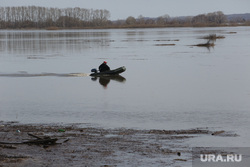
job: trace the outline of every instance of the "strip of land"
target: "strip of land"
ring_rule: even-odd
[[[107,129],[98,127],[94,127],[87,124],[22,124],[15,122],[0,122],[0,167],[19,166],[50,166],[54,167],[59,166],[163,166],[176,165],[182,166],[192,162],[192,157],[191,148],[184,142],[193,138],[197,138],[202,136],[225,137],[236,137],[237,135],[231,132],[227,132],[223,130],[213,131],[206,128],[202,128],[181,130],[144,130],[120,128],[121,129]]]

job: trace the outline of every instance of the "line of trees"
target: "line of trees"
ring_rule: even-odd
[[[171,17],[167,14],[156,18],[148,18],[141,15],[136,18],[131,16],[124,20],[110,21],[110,12],[107,10],[97,10],[81,8],[78,7],[74,8],[52,8],[33,6],[23,6],[19,7],[0,7],[0,29],[4,29],[39,28],[43,29],[46,28],[97,28],[133,28],[156,27],[183,27],[206,26],[217,26],[236,25],[240,22],[229,22],[223,12],[219,11],[211,13],[205,14],[201,14],[196,16],[178,17]],[[242,22],[242,25],[250,25],[250,22]]]
[[[192,18],[192,23],[195,24],[214,24],[219,25],[227,22],[227,18],[226,17],[223,13],[224,12],[219,11],[217,12],[216,12],[205,14],[198,15]]]
[[[206,14],[202,14],[192,17],[180,17],[172,18],[168,15],[167,14],[159,17],[157,18],[146,18],[142,16],[140,16],[137,18],[135,18],[131,16],[128,17],[123,24],[129,25],[132,26],[146,25],[169,26],[214,26],[219,26],[225,24],[227,21],[227,19],[223,12],[219,11],[217,12],[215,12]]]
[[[66,8],[62,9],[56,8],[52,8],[33,6],[23,6],[19,7],[0,7],[0,29],[13,28],[36,28],[59,27],[63,28],[82,27],[86,27],[103,26],[108,24],[110,16],[110,12],[107,10],[98,10],[79,8],[78,7],[74,8]]]

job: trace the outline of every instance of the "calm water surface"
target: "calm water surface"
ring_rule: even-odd
[[[242,136],[228,143],[222,140],[217,143],[239,146],[247,144],[250,137],[249,129],[250,111],[250,41],[250,27],[237,27],[227,28],[222,27],[218,28],[180,28],[146,29],[101,30],[21,31],[0,30],[0,120],[7,121],[18,121],[24,123],[49,123],[53,122],[74,123],[89,123],[104,127],[118,128],[117,127],[152,129],[156,128],[163,129],[182,129],[204,127],[234,131]],[[126,66],[127,70],[123,75],[124,81],[110,80],[107,86],[101,86],[98,77],[95,81],[89,76],[70,76],[69,73],[90,73],[91,68],[97,68],[105,59],[111,68]],[[207,41],[199,38],[211,34],[224,35],[225,39],[217,39],[213,48],[191,46],[199,43],[203,43]],[[176,44],[171,46],[160,46],[164,44]]]

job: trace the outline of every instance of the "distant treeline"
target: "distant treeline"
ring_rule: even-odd
[[[62,9],[56,8],[52,8],[32,6],[27,7],[23,6],[21,7],[0,7],[0,29],[13,28],[39,28],[58,27],[63,28],[82,27],[86,27],[103,26],[107,25],[108,21],[110,17],[110,12],[107,10],[98,10],[79,8],[78,7],[74,8],[66,8]]]
[[[117,22],[117,26],[121,24],[133,27],[140,27],[146,26],[144,27],[150,26],[155,27],[153,26],[160,27],[197,27],[216,26],[220,26],[241,25],[250,25],[250,22],[243,19],[240,19],[228,20],[226,14],[225,16],[223,12],[219,11],[215,12],[206,14],[202,14],[195,16],[174,17],[171,17],[168,15],[161,16],[157,18],[148,18],[141,16],[140,15],[137,19],[131,16],[129,17],[124,21]]]
[[[141,16],[136,19],[133,17],[132,16],[127,18],[126,20],[126,24],[148,24],[167,25],[187,25],[206,24],[217,24],[217,25],[225,23],[227,20],[225,15],[221,12],[213,12],[215,13],[204,14],[198,15],[194,17],[180,17],[172,18],[168,15],[161,16],[155,19],[151,19],[149,18],[147,19]]]
[[[228,20],[226,16],[220,11],[215,12],[206,14],[201,14],[196,16],[178,17],[171,17],[167,14],[156,18],[152,18],[144,17],[141,15],[136,18],[130,15],[127,19],[123,20],[110,21],[110,11],[103,9],[99,10],[80,8],[79,7],[73,8],[54,8],[31,6],[22,6],[20,7],[0,7],[0,29],[25,29],[29,28],[46,29],[53,29],[80,28],[135,28],[158,27],[176,27],[215,26],[246,25],[250,25],[250,22],[243,19],[238,19],[234,21]]]

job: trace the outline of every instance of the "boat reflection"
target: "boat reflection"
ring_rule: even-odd
[[[99,78],[99,82],[100,84],[101,85],[105,88],[107,88],[107,86],[110,82],[110,80],[116,81],[122,83],[124,83],[126,80],[127,79],[120,75],[115,75],[113,76],[96,76],[91,78],[92,81],[97,81]]]

